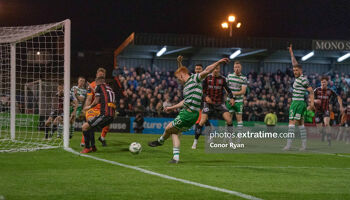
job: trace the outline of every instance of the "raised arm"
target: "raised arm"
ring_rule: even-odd
[[[223,58],[218,61],[206,67],[204,71],[203,71],[199,74],[199,78],[202,80],[206,78],[208,74],[210,74],[216,67],[222,63],[228,63],[229,61],[229,59],[227,58]]]
[[[179,68],[183,66],[183,64],[182,66],[183,56],[179,55],[177,58],[178,69]]]
[[[298,63],[294,55],[292,48],[292,44],[290,44],[289,49],[288,47],[291,58],[292,64],[294,66],[298,65]]]

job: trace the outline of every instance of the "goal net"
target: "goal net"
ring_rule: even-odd
[[[0,152],[30,151],[42,149],[56,148],[62,146],[68,147],[69,143],[69,108],[70,100],[69,96],[70,82],[70,20],[50,24],[16,27],[0,27]]]

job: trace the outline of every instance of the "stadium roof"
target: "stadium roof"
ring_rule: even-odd
[[[175,59],[180,54],[195,60],[216,60],[223,57],[228,57],[237,50],[241,50],[241,52],[236,58],[242,60],[269,62],[286,62],[290,63],[290,56],[287,48],[289,44],[293,44],[294,53],[298,60],[302,57],[313,51],[315,55],[310,59],[306,60],[305,63],[332,64],[337,62],[337,59],[348,52],[347,43],[348,42],[350,47],[350,42],[347,41],[324,41],[327,43],[321,45],[315,42],[322,42],[321,40],[301,39],[273,38],[266,38],[234,37],[230,38],[216,37],[211,37],[200,35],[155,34],[141,33],[133,33],[114,51],[114,66],[116,66],[118,57],[128,58],[157,59]],[[166,50],[162,56],[158,57],[155,55],[166,45]],[[337,43],[342,42],[342,46]]]

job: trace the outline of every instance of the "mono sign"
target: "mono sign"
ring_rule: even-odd
[[[313,42],[312,46],[313,50],[323,50],[340,51],[349,51],[350,49],[350,41],[334,40],[313,40]]]

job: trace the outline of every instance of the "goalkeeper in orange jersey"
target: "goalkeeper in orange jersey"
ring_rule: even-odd
[[[87,96],[84,107],[89,106],[90,106],[93,101],[94,101],[95,95],[96,82],[94,80],[93,82],[89,84],[89,86]],[[100,104],[99,104],[94,107],[86,111],[85,116],[87,121],[92,118],[99,115],[100,113]],[[109,126],[110,125],[106,126],[102,129],[101,135],[98,139],[102,144],[102,146],[107,146],[107,144],[105,138],[106,135],[109,130]],[[96,78],[102,77],[105,78],[106,74],[106,70],[103,68],[98,68],[96,75]],[[84,136],[82,136],[82,138],[80,146],[82,146],[82,148],[85,144]]]

